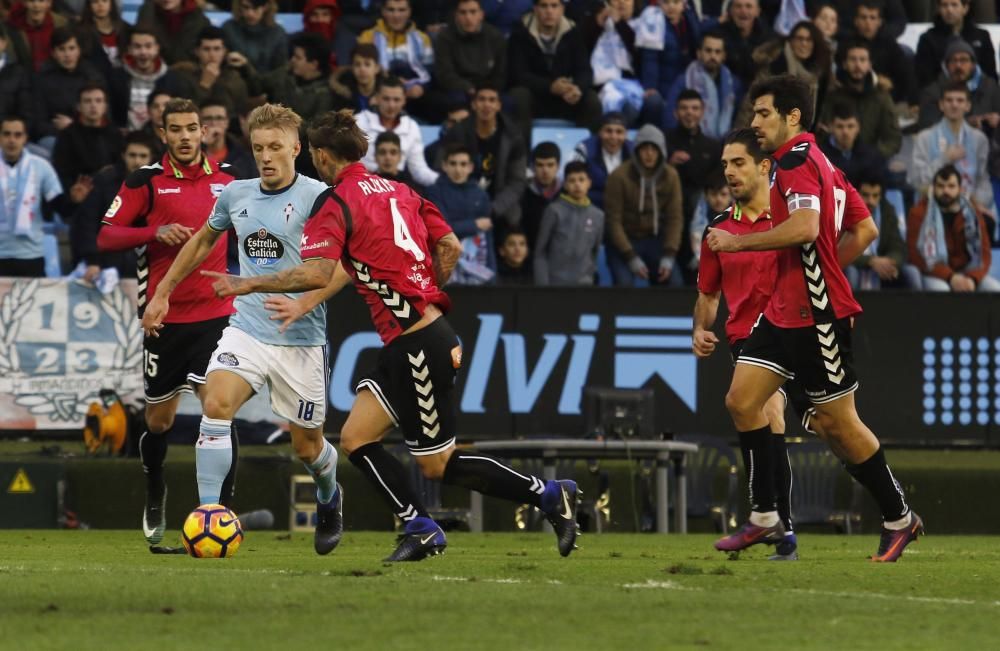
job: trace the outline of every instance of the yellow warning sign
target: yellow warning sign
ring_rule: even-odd
[[[17,494],[34,493],[35,491],[34,487],[23,468],[19,468],[16,473],[7,490],[8,493]]]

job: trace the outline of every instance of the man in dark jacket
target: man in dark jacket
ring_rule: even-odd
[[[920,36],[916,52],[915,67],[919,84],[922,88],[934,81],[940,72],[947,48],[953,38],[958,36],[972,47],[984,74],[997,80],[996,54],[988,32],[977,26],[968,18],[969,8],[969,0],[937,0],[937,14],[934,19],[933,26]]]
[[[469,99],[477,88],[486,85],[503,90],[507,81],[507,43],[502,33],[494,27],[484,22],[484,14],[479,0],[460,0],[455,11],[454,22],[444,29],[435,42],[435,80],[440,89],[449,93],[452,99]]]
[[[988,135],[992,134],[1000,123],[1000,86],[997,81],[985,74],[975,58],[975,50],[961,38],[954,38],[949,45],[945,55],[944,63],[945,69],[935,83],[925,88],[922,93],[917,127],[921,129],[929,127],[939,121],[943,117],[938,104],[944,89],[950,82],[958,81],[967,85],[971,92],[971,110],[966,119],[974,127],[983,129]]]
[[[513,121],[501,112],[501,99],[497,87],[482,84],[477,88],[471,104],[472,114],[465,120],[454,125],[444,136],[445,142],[460,142],[471,151],[475,167],[474,174],[491,199],[491,215],[499,225],[510,226],[518,224],[521,219],[520,199],[526,186],[527,151],[521,136]]]
[[[229,130],[231,123],[231,116],[225,102],[210,98],[200,104],[199,111],[204,131],[202,143],[207,156],[218,163],[226,163],[230,165],[229,173],[237,179],[246,179],[257,178],[259,174],[255,160],[250,152]]]
[[[561,188],[559,173],[561,155],[559,146],[552,142],[546,141],[537,144],[531,151],[532,176],[521,198],[521,226],[526,236],[529,250],[534,252],[537,242],[538,232],[545,209],[557,196]]]
[[[906,27],[908,20],[908,14],[901,0],[885,0],[880,13],[884,24],[882,30],[886,37],[896,40],[902,34]],[[850,31],[848,21],[855,13],[855,8],[858,0],[833,0],[831,4],[840,18],[841,37],[846,37]],[[808,2],[807,7],[813,7],[814,3]],[[911,16],[908,21],[915,22],[916,20]]]
[[[858,186],[863,180],[874,177],[883,178],[887,172],[886,161],[876,149],[859,141],[860,123],[856,109],[849,104],[839,103],[832,107],[831,119],[829,124],[830,136],[819,140],[820,147],[832,163],[842,171],[852,185]]]
[[[884,20],[885,0],[859,0],[854,12],[852,40],[862,40],[868,43],[873,70],[881,77],[887,78],[891,83],[890,94],[895,102],[916,105],[918,97],[918,89],[912,61],[906,55],[893,36],[888,33]]]
[[[31,94],[29,80],[29,67],[14,61],[10,52],[11,48],[10,28],[0,21],[0,115],[17,115],[26,117],[30,114],[31,102]]]
[[[166,62],[171,65],[180,61],[193,60],[198,37],[202,30],[211,24],[198,5],[197,0],[146,0],[139,11],[136,25],[153,31],[162,47],[161,54]]]
[[[632,156],[632,143],[627,140],[626,123],[624,116],[616,111],[602,116],[601,127],[597,133],[577,145],[574,151],[574,160],[585,163],[590,181],[589,199],[595,206],[603,211],[604,207],[604,192],[608,176],[624,161]]]
[[[82,87],[78,96],[77,117],[72,124],[58,134],[52,154],[52,163],[64,188],[69,188],[78,182],[90,183],[89,177],[102,168],[117,161],[123,148],[123,140],[118,128],[108,122],[108,111],[107,94],[103,86],[92,81]]]
[[[916,268],[906,263],[906,252],[907,244],[900,231],[898,217],[893,207],[884,197],[882,176],[872,173],[858,185],[859,193],[867,206],[878,229],[878,237],[844,271],[853,289],[878,289],[887,287],[917,289],[921,287],[920,275]]]
[[[580,31],[564,15],[564,9],[560,0],[534,0],[534,8],[515,28],[510,37],[508,53],[510,81],[518,85],[509,92],[516,111],[516,117],[526,143],[531,141],[531,120],[540,117],[568,119],[580,126],[594,130],[598,129],[602,108],[597,95],[592,89],[592,72],[589,53],[584,45]]]
[[[116,125],[132,131],[140,129],[148,122],[147,99],[154,88],[163,90],[172,96],[181,96],[180,82],[176,74],[170,70],[160,54],[160,45],[155,34],[149,29],[137,28],[130,33],[126,54],[123,58],[121,67],[112,69],[109,79],[109,86],[112,118]]]
[[[88,62],[81,59],[81,51],[75,35],[69,27],[62,27],[53,31],[52,40],[52,57],[43,65],[41,70],[32,80],[34,99],[33,119],[31,124],[35,139],[50,137],[49,142],[53,143],[57,133],[72,124],[78,101],[80,89],[89,82],[103,82],[98,71]]]
[[[198,36],[195,50],[196,62],[185,61],[173,65],[170,69],[178,75],[180,83],[180,96],[190,99],[198,105],[210,98],[219,101],[224,101],[232,114],[245,114],[249,112],[249,98],[252,93],[248,85],[249,80],[256,87],[255,79],[256,74],[244,55],[234,52],[231,59],[225,45],[224,34],[220,27],[210,26],[203,29]]]
[[[734,0],[729,4],[728,19],[718,27],[725,37],[725,45],[727,65],[733,74],[740,78],[745,88],[751,86],[756,73],[756,65],[753,60],[752,54],[755,49],[775,36],[773,32],[760,18],[760,6],[758,0]]]

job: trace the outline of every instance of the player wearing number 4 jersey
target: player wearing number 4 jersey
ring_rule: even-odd
[[[202,129],[197,106],[188,100],[176,99],[167,103],[160,132],[168,150],[160,163],[143,167],[128,176],[108,209],[98,236],[98,247],[106,252],[136,248],[139,316],[143,316],[147,296],[156,291],[182,244],[203,226],[215,200],[233,179],[225,165],[217,165],[201,154]],[[196,390],[201,398],[209,358],[233,311],[232,300],[219,300],[202,277],[191,278],[177,286],[173,311],[158,337],[144,338],[145,431],[140,438],[139,447],[147,483],[142,529],[149,544],[160,543],[165,529],[166,485],[162,474],[168,439],[182,392]],[[221,271],[226,269],[226,241],[222,238],[206,255],[201,268]],[[235,455],[219,499],[228,506],[235,472]]]
[[[342,273],[329,286],[298,296],[270,296],[252,295],[235,299],[236,312],[218,342],[209,362],[196,460],[200,503],[217,503],[234,452],[228,433],[238,409],[266,384],[269,390],[273,412],[290,422],[292,446],[317,484],[317,525],[313,544],[318,554],[327,554],[338,545],[342,532],[342,492],[336,482],[337,450],[323,437],[327,387],[326,315],[325,300],[350,280]],[[241,274],[247,278],[297,266],[301,261],[299,250],[304,225],[317,198],[328,188],[324,183],[296,174],[293,163],[300,150],[299,135],[301,120],[291,109],[267,103],[253,110],[248,119],[251,144],[261,178],[233,182],[222,191],[206,224],[184,246],[159,285],[144,315],[143,326],[148,336],[155,336],[168,316],[170,296],[212,251],[224,232],[233,227],[238,237]]]
[[[454,378],[461,363],[461,347],[444,314],[451,304],[442,289],[460,255],[460,244],[436,207],[403,185],[368,174],[359,162],[369,145],[349,111],[321,115],[308,130],[312,158],[318,172],[334,186],[318,200],[303,233],[302,265],[275,275],[246,278],[221,275],[214,287],[221,296],[274,291],[300,291],[329,285],[336,269],[345,268],[370,308],[373,321],[385,345],[375,368],[358,383],[357,397],[341,433],[341,445],[353,464],[368,478],[406,527],[388,561],[416,561],[445,550],[446,538],[440,527],[432,520],[414,490],[400,461],[385,450],[380,441],[391,428],[398,427],[424,476],[542,509],[555,529],[560,553],[566,557],[574,548],[578,531],[575,519],[578,496],[576,484],[570,480],[547,481],[518,472],[496,459],[455,449],[456,404],[453,395]]]
[[[778,168],[771,190],[770,207],[775,227],[765,232],[738,235],[712,227],[705,239],[713,252],[778,250],[778,275],[773,295],[740,352],[726,404],[740,434],[741,444],[758,460],[772,459],[772,436],[763,405],[786,380],[799,380],[816,411],[816,419],[835,454],[844,461],[849,472],[872,494],[882,511],[883,525],[879,548],[872,560],[894,562],[924,529],[920,518],[907,506],[902,489],[891,473],[878,440],[857,416],[853,395],[858,385],[854,372],[851,345],[852,319],[861,312],[838,262],[838,240],[843,224],[848,194],[846,182],[816,145],[813,136],[803,130],[813,119],[813,92],[807,81],[785,74],[756,83],[749,92],[755,115],[751,124],[764,151],[772,152]],[[735,551],[760,542],[779,541],[785,532],[776,511],[773,481],[770,472],[762,472],[752,481],[753,505],[749,520],[739,532],[716,543],[717,550]]]

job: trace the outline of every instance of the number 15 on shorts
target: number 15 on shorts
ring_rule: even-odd
[[[302,420],[307,421],[312,421],[316,404],[313,402],[307,402],[299,399],[298,404],[298,412],[297,417]]]

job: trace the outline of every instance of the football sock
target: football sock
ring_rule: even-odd
[[[776,501],[778,513],[786,532],[793,532],[792,528],[790,502],[793,478],[790,461],[787,451],[785,436],[781,434],[773,434],[772,449],[774,457],[774,485],[776,493]]]
[[[315,482],[318,503],[327,504],[332,500],[337,490],[336,481],[336,473],[338,458],[338,453],[332,444],[324,438],[323,441],[324,445],[316,459],[312,462],[304,465]]]
[[[239,452],[238,433],[234,422],[232,423],[230,435],[232,448],[232,459],[230,469],[223,481],[219,499],[219,503],[231,509],[235,491],[235,482],[238,463]]]
[[[529,474],[523,474],[514,470],[504,463],[486,455],[455,450],[452,454],[445,468],[443,479],[444,483],[461,486],[489,496],[501,498],[521,504],[529,504],[540,508],[542,494],[545,489],[546,482]]]
[[[754,520],[754,515],[768,514],[767,521],[771,521],[770,513],[774,513],[774,520],[777,520],[774,481],[774,470],[773,435],[768,424],[760,429],[739,433],[740,446],[743,453],[748,477],[749,495],[752,513],[750,520],[758,526],[774,526],[770,524],[762,524],[759,520]]]
[[[848,472],[872,494],[878,504],[884,522],[888,528],[904,528],[909,522],[908,515],[909,511],[902,488],[896,480],[887,464],[884,453],[881,447],[869,459],[860,464],[845,464]]]
[[[212,504],[219,503],[225,480],[235,465],[232,430],[232,423],[228,420],[214,419],[202,416],[199,438],[196,445],[196,473],[200,504]]]
[[[158,434],[152,433],[147,430],[141,436],[139,442],[139,449],[144,473],[147,479],[148,490],[152,493],[161,493],[163,484],[163,465],[167,451],[169,430]]]
[[[361,471],[382,494],[392,511],[407,524],[416,518],[430,519],[425,507],[417,496],[407,476],[407,470],[399,460],[385,449],[380,442],[373,442],[360,447],[350,454],[349,459],[353,465]]]

